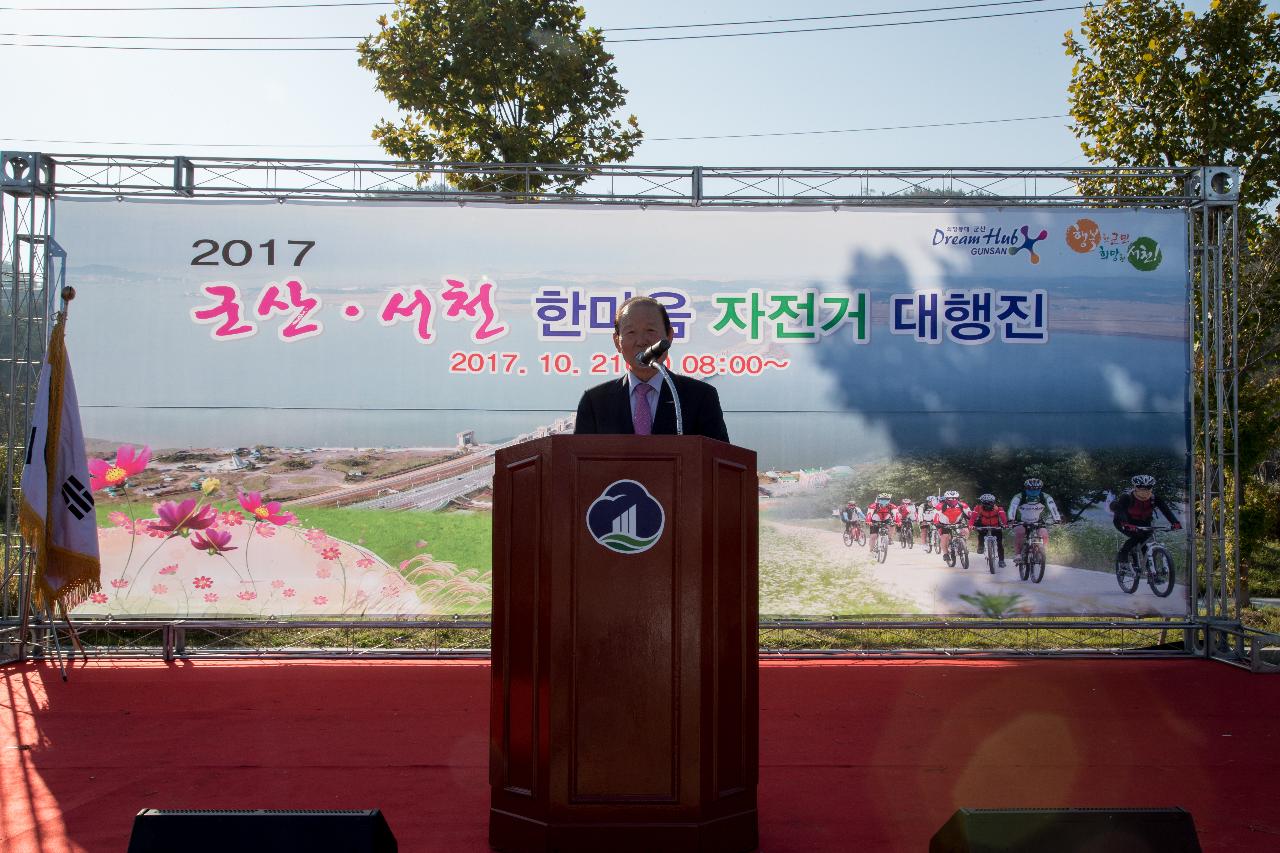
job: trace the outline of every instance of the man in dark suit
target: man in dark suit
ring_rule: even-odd
[[[620,305],[615,321],[614,346],[625,360],[629,370],[625,376],[593,387],[584,393],[578,405],[575,434],[676,434],[675,406],[670,390],[656,368],[641,365],[637,358],[648,348],[663,339],[670,341],[674,335],[666,308],[651,296],[636,296]],[[717,390],[710,384],[682,375],[671,374],[681,402],[684,434],[705,436],[729,442]]]

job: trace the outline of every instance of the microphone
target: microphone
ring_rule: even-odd
[[[637,360],[642,366],[651,366],[655,361],[659,361],[667,352],[670,348],[672,342],[668,339],[663,339],[644,350],[638,357]]]

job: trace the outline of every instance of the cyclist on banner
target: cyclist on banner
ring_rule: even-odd
[[[934,522],[941,530],[940,547],[944,561],[949,551],[951,532],[947,529],[952,526],[962,528],[966,525],[970,512],[970,507],[959,499],[959,493],[954,490],[949,490],[944,493],[941,502],[935,510]]]
[[[1005,552],[1003,540],[1003,528],[1008,525],[1008,518],[1004,508],[996,503],[996,497],[990,493],[985,493],[980,496],[978,505],[973,508],[970,515],[970,525],[978,539],[977,552],[981,556],[984,552],[985,532],[978,529],[982,527],[999,528],[993,532],[996,540],[1000,568],[1005,567]]]
[[[903,498],[898,508],[898,521],[897,523],[899,527],[905,525],[908,531],[914,535],[914,525],[916,518],[916,506],[910,498]]]
[[[927,550],[932,550],[933,542],[931,537],[934,530],[934,518],[937,496],[929,495],[917,507],[917,519],[919,526],[920,538]]]
[[[919,505],[918,514],[918,519],[923,534],[927,526],[932,525],[934,521],[934,517],[939,500],[936,495],[930,495]]]
[[[1016,522],[1036,523],[1045,520],[1043,515],[1047,512],[1052,523],[1061,523],[1061,516],[1052,497],[1043,492],[1043,481],[1033,477],[1025,480],[1023,490],[1012,498],[1007,511],[1008,518]],[[1019,524],[1014,529],[1014,548],[1016,556],[1021,554],[1025,535],[1025,528]],[[1048,534],[1047,527],[1041,527],[1040,532],[1043,546],[1047,555]]]
[[[1140,474],[1131,478],[1132,489],[1117,497],[1109,506],[1113,514],[1113,525],[1128,537],[1116,555],[1117,564],[1130,560],[1133,550],[1153,536],[1152,530],[1140,530],[1139,527],[1150,527],[1157,510],[1165,517],[1173,530],[1180,530],[1182,526],[1168,505],[1161,497],[1154,494],[1156,479],[1150,475]]]
[[[865,520],[868,525],[869,533],[867,540],[868,548],[874,553],[877,538],[875,534],[877,525],[883,523],[894,524],[897,517],[898,507],[893,504],[891,493],[879,493],[874,503],[870,505],[866,513]]]
[[[855,526],[861,523],[863,512],[855,500],[850,499],[843,508],[839,510],[839,515],[844,525],[844,533],[851,534],[855,531]]]

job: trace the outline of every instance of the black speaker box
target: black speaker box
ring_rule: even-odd
[[[380,810],[176,810],[142,809],[135,819],[127,853],[296,853],[397,853],[397,843]]]
[[[1191,815],[1180,808],[1136,809],[959,809],[931,839],[929,853],[1084,853],[1202,853]]]

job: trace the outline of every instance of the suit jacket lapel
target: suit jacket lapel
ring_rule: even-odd
[[[617,422],[617,434],[635,434],[634,425],[630,404],[629,385],[629,377],[624,374],[620,381],[615,384],[613,397],[614,417]]]
[[[670,389],[664,381],[661,386],[654,417],[653,434],[674,435],[676,430],[674,402]]]

